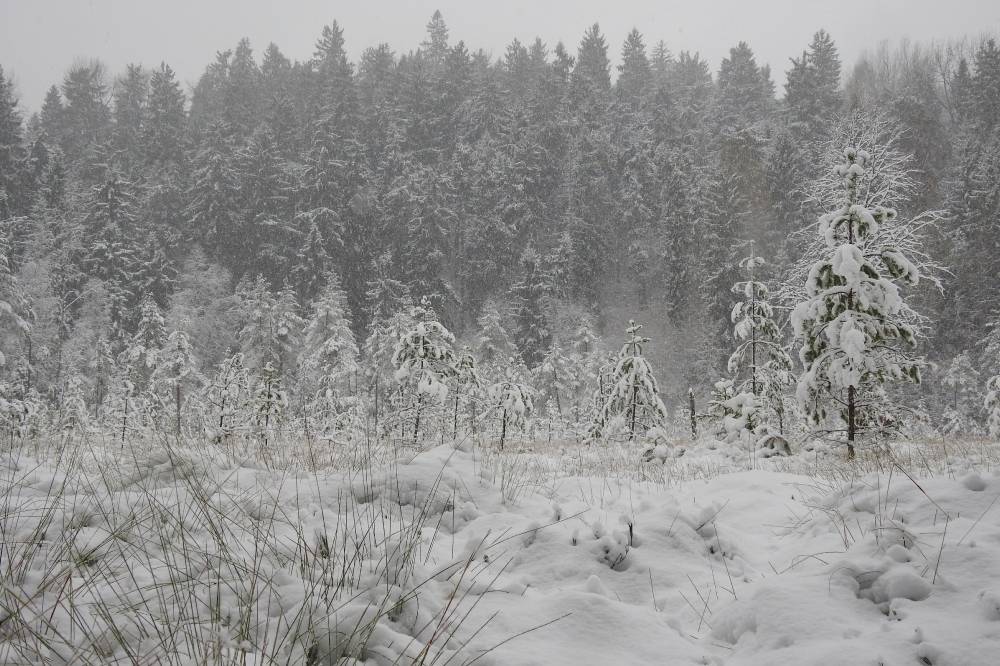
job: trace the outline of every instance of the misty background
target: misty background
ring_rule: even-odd
[[[1000,29],[1000,4],[986,0],[893,0],[825,2],[818,0],[709,0],[700,3],[675,0],[544,0],[512,0],[502,3],[424,0],[360,2],[337,0],[299,0],[280,4],[265,0],[175,0],[1,0],[0,13],[0,61],[15,84],[26,109],[38,110],[48,86],[76,59],[99,58],[115,73],[131,62],[153,67],[164,61],[169,63],[186,89],[193,86],[213,54],[245,37],[261,48],[273,41],[292,59],[309,59],[317,27],[336,19],[345,30],[345,50],[355,62],[364,49],[384,41],[401,53],[417,47],[423,38],[422,24],[437,9],[447,18],[451,36],[499,58],[512,37],[528,43],[537,36],[551,46],[559,41],[573,45],[588,26],[598,21],[611,44],[619,44],[634,26],[652,43],[663,38],[673,51],[698,51],[715,69],[730,47],[742,40],[752,44],[759,62],[781,72],[814,32],[822,27],[835,36],[841,55],[848,63],[883,40],[944,41],[965,36],[974,37]],[[610,51],[613,65],[620,64],[617,49]]]

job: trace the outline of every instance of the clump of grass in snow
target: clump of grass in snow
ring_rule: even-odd
[[[235,465],[232,453],[172,446],[168,440],[132,442],[123,450],[84,440],[61,447],[54,470],[15,450],[1,471],[0,492],[4,507],[0,530],[0,661],[89,663],[308,663],[336,663],[345,658],[433,663],[455,655],[454,637],[471,601],[457,589],[442,608],[416,601],[429,580],[466,580],[487,574],[470,559],[449,564],[446,570],[429,571],[421,553],[423,531],[435,517],[430,505],[437,488],[429,488],[422,503],[405,507],[374,485],[394,481],[372,471],[378,457],[341,452],[347,483],[334,483],[327,474],[300,475]],[[295,496],[294,510],[278,498]],[[415,606],[408,624],[399,621]]]

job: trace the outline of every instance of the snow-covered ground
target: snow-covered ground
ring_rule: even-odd
[[[277,663],[574,664],[881,664],[986,665],[1000,663],[1000,486],[996,447],[952,444],[929,451],[916,444],[898,446],[896,458],[861,459],[852,469],[827,449],[798,452],[790,458],[754,459],[738,448],[701,444],[642,464],[640,450],[570,448],[523,452],[447,446],[390,457],[357,451],[336,470],[282,471],[197,448],[79,448],[75,459],[15,451],[2,457],[3,548],[0,552],[0,663]]]

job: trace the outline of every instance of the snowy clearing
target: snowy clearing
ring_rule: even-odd
[[[928,458],[926,469],[882,459],[858,461],[854,479],[837,454],[821,450],[755,461],[752,471],[743,451],[701,443],[677,457],[640,464],[638,450],[581,448],[536,453],[442,446],[377,465],[306,474],[235,462],[211,451],[161,448],[141,453],[94,447],[75,460],[35,460],[26,450],[3,457],[3,580],[0,659],[9,664],[43,659],[50,663],[264,663],[589,664],[988,664],[1000,646],[1000,487],[996,446],[967,447],[961,456]],[[570,476],[593,465],[612,472]]]

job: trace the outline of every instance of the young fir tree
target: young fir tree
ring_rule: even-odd
[[[158,365],[160,353],[168,340],[163,317],[153,298],[147,292],[141,303],[138,327],[126,349],[124,355],[131,385],[141,392],[149,388],[152,375]]]
[[[182,410],[188,397],[197,392],[203,382],[200,374],[192,345],[186,333],[182,330],[174,330],[166,338],[162,349],[159,354],[151,378],[151,386],[164,407],[171,406],[175,432],[179,437],[182,430]]]
[[[359,350],[351,326],[345,295],[335,274],[326,279],[327,285],[315,300],[312,314],[307,321],[303,335],[301,370],[303,388],[329,408],[349,389],[351,379],[357,375]]]
[[[610,388],[595,418],[595,434],[601,434],[615,417],[623,418],[629,441],[662,424],[668,419],[666,409],[659,395],[659,387],[650,365],[642,353],[643,346],[650,339],[639,335],[641,326],[630,320],[626,333],[627,338],[621,349],[610,378]]]
[[[250,376],[244,365],[244,356],[240,352],[228,356],[219,364],[217,373],[207,388],[206,400],[214,409],[207,415],[209,431],[217,444],[231,441],[238,430],[246,424],[249,418],[248,408],[251,398],[251,383]]]
[[[499,449],[503,450],[510,428],[524,425],[533,408],[532,390],[527,386],[516,381],[516,369],[517,359],[511,359],[504,379],[490,387],[490,396],[500,421]]]
[[[515,314],[516,320],[516,342],[522,358],[529,369],[537,367],[542,360],[551,341],[551,335],[544,311],[544,300],[549,290],[545,276],[540,267],[538,254],[529,248],[521,257],[522,280],[512,290],[517,305]]]
[[[269,360],[258,370],[258,376],[253,396],[253,406],[255,421],[264,448],[266,448],[270,439],[272,430],[279,426],[287,410],[288,404],[288,398],[283,386],[282,372]]]
[[[780,335],[769,299],[769,288],[756,277],[756,270],[764,264],[764,259],[754,254],[752,242],[750,255],[741,260],[739,265],[746,273],[746,279],[733,284],[732,292],[743,296],[743,300],[734,305],[731,316],[737,347],[728,360],[728,371],[739,379],[736,389],[738,394],[748,394],[753,398],[737,401],[741,411],[745,406],[754,412],[742,415],[750,435],[759,435],[761,426],[766,426],[771,413],[778,419],[779,429],[783,429],[783,389],[793,382],[791,360],[780,343]]]
[[[832,414],[837,416],[846,435],[849,459],[854,457],[856,440],[863,423],[875,423],[879,401],[863,399],[887,381],[905,379],[919,383],[921,362],[901,348],[900,343],[914,345],[915,330],[901,315],[903,304],[898,283],[916,285],[919,279],[917,269],[897,248],[877,243],[879,226],[894,219],[897,211],[880,206],[870,207],[859,204],[859,191],[870,156],[866,151],[849,148],[844,151],[845,162],[837,166],[836,173],[842,181],[845,194],[843,206],[821,217],[818,230],[827,248],[827,255],[813,265],[806,283],[807,299],[797,305],[791,317],[796,335],[803,341],[800,357],[805,369],[798,382],[797,396],[802,407],[818,425]]]
[[[942,384],[950,390],[949,403],[942,416],[942,429],[945,434],[966,434],[975,428],[974,423],[980,405],[978,395],[980,373],[973,365],[968,352],[963,351],[949,363],[941,379]]]
[[[506,317],[496,302],[489,299],[483,306],[478,322],[479,332],[475,340],[475,354],[486,377],[499,376],[503,367],[511,357],[519,356],[518,350],[504,322]]]
[[[460,404],[464,398],[470,409],[469,430],[474,432],[476,424],[476,400],[483,387],[483,382],[477,367],[476,360],[468,346],[464,346],[455,365],[455,374],[454,378],[455,390],[453,417],[453,439],[457,438],[459,420]]]
[[[401,385],[410,387],[415,403],[413,440],[415,445],[419,442],[420,423],[424,396],[435,402],[443,402],[447,394],[447,380],[455,375],[454,336],[436,320],[431,319],[418,322],[398,340],[393,354],[392,363],[396,369],[395,378]]]
[[[987,413],[987,426],[990,436],[996,439],[1000,439],[1000,375],[995,375],[987,381],[987,392],[984,404],[985,409]]]

